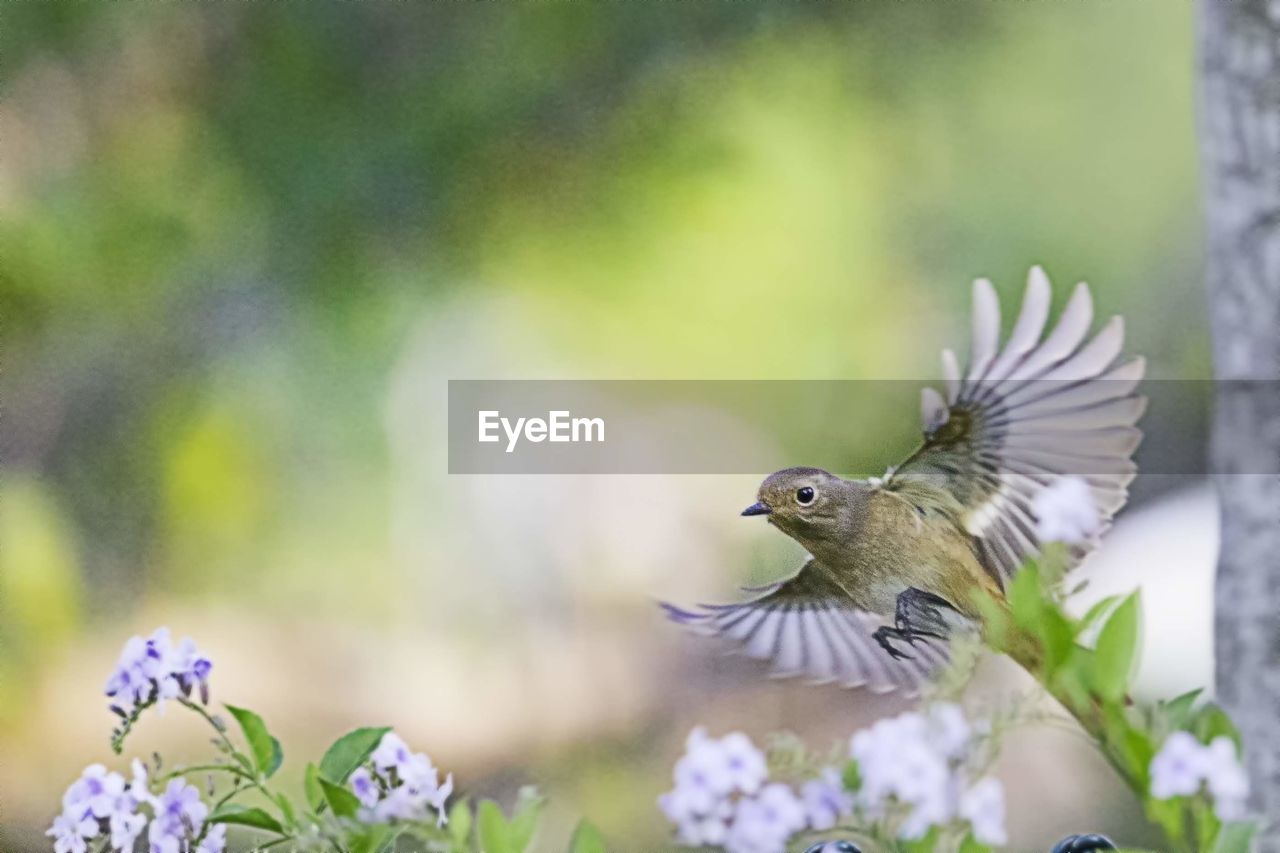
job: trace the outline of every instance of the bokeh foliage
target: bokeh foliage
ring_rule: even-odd
[[[962,2],[477,4],[433,3],[12,3],[1,9],[7,115],[0,122],[0,316],[3,320],[5,497],[0,513],[0,675],[23,686],[87,625],[125,619],[152,598],[233,601],[265,614],[286,603],[329,620],[378,624],[416,614],[385,593],[400,582],[387,525],[397,472],[407,461],[395,443],[397,387],[479,375],[680,378],[845,378],[933,376],[937,348],[962,338],[968,278],[985,273],[1011,298],[1031,262],[1043,262],[1059,285],[1084,277],[1095,283],[1100,311],[1128,314],[1133,348],[1151,354],[1157,375],[1205,375],[1204,330],[1185,321],[1199,311],[1189,3]],[[859,452],[888,443],[887,418],[873,414],[841,431]],[[0,715],[22,731],[31,692],[0,690]],[[448,360],[414,361],[422,337]],[[444,560],[416,569],[427,580],[447,578]],[[432,488],[449,497],[454,487],[441,471]],[[607,557],[592,582],[609,584]]]

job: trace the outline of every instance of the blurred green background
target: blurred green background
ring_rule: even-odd
[[[1045,263],[1062,300],[1074,280],[1092,281],[1100,313],[1126,314],[1132,351],[1148,354],[1155,377],[1209,375],[1200,282],[1190,2],[953,2],[931,3],[8,3],[0,10],[5,106],[0,116],[0,245],[4,491],[0,517],[0,846],[37,851],[62,789],[88,761],[110,759],[102,684],[124,638],[163,623],[196,639],[214,660],[214,695],[260,710],[284,738],[292,777],[337,734],[358,723],[392,723],[472,793],[506,798],[535,780],[554,800],[546,849],[564,842],[572,814],[589,813],[620,850],[662,850],[668,836],[654,805],[687,730],[699,721],[756,735],[790,726],[819,748],[897,702],[764,680],[757,666],[720,658],[658,619],[652,597],[720,598],[739,581],[789,572],[795,552],[734,514],[754,491],[754,477],[449,477],[444,470],[447,378],[907,378],[934,376],[938,348],[965,344],[969,279],[991,275],[1010,308],[1031,263]],[[1006,772],[1037,779],[1036,792],[1010,790],[1015,849],[1031,849],[1072,828],[1146,837],[1099,761],[1072,740],[1048,737]],[[145,722],[135,750],[193,754],[203,743],[179,714]],[[902,446],[870,412],[845,432],[851,447]],[[1146,424],[1154,441],[1200,442],[1186,424]]]

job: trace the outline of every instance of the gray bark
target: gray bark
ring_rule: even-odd
[[[1280,853],[1280,472],[1280,324],[1280,0],[1201,0],[1201,123],[1207,223],[1207,272],[1217,389],[1211,455],[1221,502],[1222,540],[1215,599],[1216,684],[1218,697],[1243,731],[1255,810],[1273,821],[1260,837],[1259,850]]]

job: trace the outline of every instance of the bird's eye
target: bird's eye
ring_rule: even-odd
[[[799,488],[796,492],[796,499],[799,504],[806,506],[812,503],[817,495],[812,487],[806,486]]]

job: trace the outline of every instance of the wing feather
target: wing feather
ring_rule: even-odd
[[[925,440],[919,450],[892,472],[885,487],[900,490],[922,482],[941,489],[957,502],[962,523],[975,538],[975,547],[985,566],[1004,584],[1024,561],[1039,550],[1033,502],[1039,491],[1062,475],[1078,475],[1087,481],[1106,525],[1127,500],[1127,487],[1137,472],[1132,457],[1143,435],[1136,425],[1146,408],[1146,399],[1135,392],[1146,370],[1141,357],[1117,363],[1124,344],[1124,324],[1113,317],[1094,337],[1088,335],[1093,316],[1093,301],[1087,285],[1078,284],[1052,331],[1041,341],[1048,319],[1051,287],[1039,267],[1030,272],[1022,308],[1004,349],[999,346],[999,305],[990,281],[975,281],[972,361],[963,379],[949,350],[944,350],[945,413],[938,393],[922,394]]]
[[[671,619],[702,633],[721,636],[747,656],[772,662],[774,676],[802,676],[816,682],[836,682],[849,687],[866,686],[878,693],[900,689],[916,694],[931,674],[948,661],[947,647],[943,641],[921,638],[905,649],[913,657],[900,659],[890,656],[873,637],[876,630],[887,623],[883,618],[857,608],[820,565],[810,558],[797,575],[757,598],[730,605],[702,605],[690,611],[666,603],[662,605]]]

